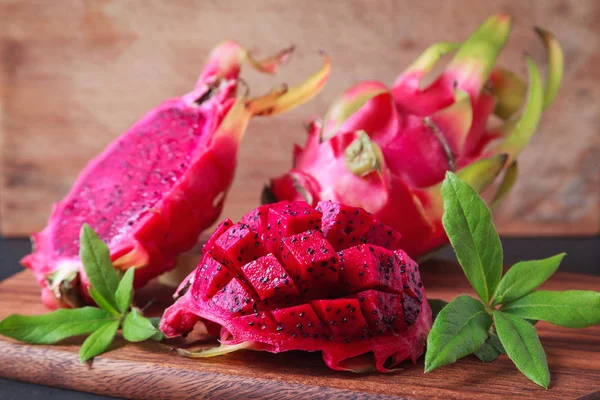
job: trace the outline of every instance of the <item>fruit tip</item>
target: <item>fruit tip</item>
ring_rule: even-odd
[[[509,154],[507,153],[502,153],[500,154],[499,155],[499,159],[501,160],[501,164],[504,166],[509,158]]]
[[[544,28],[536,26],[534,26],[534,30],[541,38],[546,39],[554,37],[554,35],[549,31],[544,29]]]

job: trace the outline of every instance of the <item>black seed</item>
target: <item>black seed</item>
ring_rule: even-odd
[[[332,307],[330,306],[329,305],[326,309],[327,313],[329,311],[331,311]]]
[[[347,321],[347,317],[345,317],[342,319],[342,323],[346,323]]]
[[[298,316],[301,317],[302,317],[306,314],[304,312],[300,312]]]
[[[372,313],[373,315],[377,315],[378,311],[377,313],[377,310],[373,310]]]
[[[276,331],[280,331],[284,328],[280,325],[278,325],[276,329]]]
[[[294,332],[292,335],[293,338],[296,338],[297,336],[296,332],[295,334]]]
[[[349,339],[347,338],[346,339],[345,338],[343,342],[345,343],[348,343],[349,341]]]
[[[356,308],[354,307],[352,307],[349,311],[352,313],[356,311]]]
[[[364,274],[363,270],[362,272],[361,270],[358,274],[358,276],[362,277]]]
[[[309,322],[308,325],[308,327],[313,327],[313,323],[311,322]]]
[[[252,321],[250,321],[249,324],[249,326],[254,326],[255,323]]]
[[[302,330],[302,323],[301,325],[300,323],[295,326],[300,330]]]

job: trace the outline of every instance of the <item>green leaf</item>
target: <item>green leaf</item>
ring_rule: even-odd
[[[100,293],[113,308],[117,309],[115,298],[115,292],[118,286],[119,280],[118,274],[113,267],[111,262],[109,249],[96,234],[88,224],[84,223],[81,229],[80,236],[80,257],[85,271],[91,285]]]
[[[502,249],[500,240],[492,222],[490,211],[482,199],[470,186],[448,171],[445,180],[442,185],[442,193],[444,204],[443,226],[454,249],[458,260],[466,276],[480,298],[487,305],[500,280],[502,271]]]
[[[503,346],[498,337],[495,333],[490,333],[488,337],[483,344],[480,349],[474,352],[475,356],[477,356],[481,361],[486,362],[490,362],[495,360],[500,354],[504,354],[506,353]]]
[[[107,323],[116,319],[110,313],[102,309],[91,307],[84,307],[76,309],[60,309],[48,314],[32,316],[27,316],[12,314],[0,322],[0,334],[15,339],[28,343],[39,344],[52,344],[69,337],[90,333]]]
[[[145,340],[151,337],[157,333],[157,329],[155,328],[150,320],[142,316],[137,310],[133,309],[124,319],[122,328],[122,332],[125,339],[130,342],[137,342]]]
[[[495,296],[492,304],[494,305],[511,302],[529,293],[544,282],[556,271],[560,264],[566,253],[561,253],[552,257],[540,260],[523,261],[515,264],[509,269],[502,279],[496,290]]]
[[[432,312],[432,319],[434,322],[436,318],[439,313],[444,307],[448,305],[448,302],[445,301],[440,299],[429,299],[428,302]]]
[[[117,320],[106,323],[100,327],[85,340],[80,349],[79,355],[80,361],[82,363],[104,352],[112,342],[120,325],[120,321]]]
[[[121,313],[125,313],[129,308],[131,301],[133,290],[134,268],[129,268],[121,279],[115,293],[116,302],[118,309]]]
[[[483,304],[470,296],[463,295],[456,298],[440,311],[428,337],[425,364],[426,373],[444,365],[452,363],[458,359],[472,353],[480,348],[488,336],[488,331],[492,323],[492,319],[487,313]]]
[[[157,331],[151,338],[153,340],[158,342],[162,341],[165,337],[163,332],[159,330],[159,326],[161,318],[159,317],[150,317],[152,318],[148,318]]]
[[[494,311],[493,314],[498,335],[509,357],[521,372],[535,383],[547,389],[550,381],[550,375],[545,353],[534,326],[517,316],[503,313],[499,311]]]
[[[536,291],[509,303],[504,304],[501,308],[501,311],[528,319],[545,321],[553,324],[570,328],[583,328],[595,325],[600,323],[600,292],[575,290],[561,292],[553,291]]]
[[[103,309],[115,316],[119,316],[122,314],[114,308],[94,287],[90,286],[88,289],[88,291],[91,297],[98,306]]]

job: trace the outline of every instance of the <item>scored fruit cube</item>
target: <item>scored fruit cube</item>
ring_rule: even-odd
[[[373,220],[372,216],[362,208],[353,207],[330,201],[320,201],[316,208],[323,213],[322,222],[322,230],[324,235],[337,251],[339,251],[361,243],[361,239],[370,227]]]
[[[364,245],[359,245],[340,251],[340,263],[344,267],[340,269],[340,283],[345,286],[350,293],[354,293],[365,290],[374,289],[402,294],[404,285],[400,268],[395,256],[392,252],[378,246]]]
[[[247,224],[239,223],[232,226],[219,236],[210,252],[214,258],[225,265],[239,268],[243,265],[258,258],[264,254],[264,249],[258,233],[252,229]]]
[[[279,309],[272,312],[273,316],[278,324],[277,331],[281,331],[294,338],[311,338],[315,339],[319,338],[323,339],[328,337],[332,334],[324,322],[320,320],[318,316],[309,304],[302,304],[297,306]]]
[[[321,213],[317,211],[304,202],[295,202],[293,203],[279,203],[272,206],[268,211],[267,224],[265,235],[266,247],[267,251],[279,256],[280,249],[279,242],[282,238],[310,230],[317,230],[321,228]]]
[[[227,285],[211,298],[212,305],[217,309],[234,316],[245,315],[258,312],[259,303],[253,298],[252,290],[237,278],[233,278]]]
[[[390,331],[398,333],[406,330],[407,326],[404,315],[402,302],[404,297],[400,294],[386,293],[375,290],[369,290],[363,292],[357,293],[356,297],[359,301],[362,312],[372,332],[382,335]]]
[[[331,288],[338,284],[339,276],[339,272],[338,268],[339,258],[333,248],[323,236],[320,231],[310,230],[299,234],[283,238],[281,242],[282,244],[281,259],[286,269],[302,293],[306,294],[312,291],[322,291],[323,288]]]
[[[299,292],[288,273],[273,254],[269,254],[256,260],[242,266],[243,274],[255,290],[258,295],[262,300],[273,299],[273,300],[288,299],[299,296]]]
[[[323,300],[316,300],[310,302],[315,311],[319,317],[332,331],[334,336],[349,338],[364,338],[368,335],[369,331],[367,323],[361,311],[359,300],[354,298],[341,298],[343,299]]]
[[[230,268],[218,262],[211,255],[205,255],[202,259],[197,268],[194,279],[195,284],[192,287],[194,297],[195,296],[200,296],[205,300],[215,295],[215,294],[229,283],[235,274]]]

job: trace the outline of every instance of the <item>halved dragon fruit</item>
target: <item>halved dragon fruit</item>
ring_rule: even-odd
[[[441,222],[443,211],[440,187],[447,170],[454,171],[479,192],[490,186],[499,175],[505,172],[492,204],[497,205],[509,191],[517,176],[517,157],[534,134],[545,108],[552,102],[559,88],[563,69],[563,53],[557,40],[551,33],[536,29],[548,49],[549,63],[544,86],[539,70],[531,58],[526,57],[529,74],[529,86],[512,72],[494,65],[511,32],[512,17],[502,14],[489,17],[463,44],[441,43],[432,45],[401,74],[391,88],[377,81],[366,81],[349,88],[331,106],[323,121],[315,120],[309,127],[305,147],[294,146],[292,170],[273,180],[263,194],[263,202],[305,200],[315,206],[319,200],[331,200],[366,209],[378,219],[403,234],[400,246],[413,257],[421,256],[449,242]],[[437,78],[427,79],[442,55],[456,51],[454,58]]]
[[[262,350],[276,353],[292,350],[321,351],[326,364],[333,369],[360,372],[375,368],[384,373],[408,358],[415,362],[422,353],[432,319],[417,264],[397,247],[398,233],[383,225],[362,209],[323,200],[315,209],[304,202],[282,202],[258,208],[243,218],[240,224],[227,223],[229,230],[218,229],[205,247],[203,258],[197,268],[181,285],[176,294],[180,298],[164,313],[160,326],[168,338],[188,334],[199,321],[214,329],[216,323],[220,328],[220,347],[197,352],[179,349],[180,354],[192,357],[209,357],[243,349]],[[352,240],[352,232],[359,232],[356,241]]]
[[[226,41],[214,49],[193,90],[184,96],[167,100],[146,115],[110,145],[83,170],[68,196],[55,205],[47,227],[41,232],[33,235],[34,252],[23,259],[22,263],[33,271],[43,289],[42,300],[49,307],[75,307],[90,301],[86,289],[88,282],[78,257],[80,228],[86,221],[110,248],[113,265],[120,270],[136,267],[135,286],[139,287],[152,278],[174,267],[176,256],[194,245],[200,233],[218,218],[235,171],[237,150],[251,116],[279,113],[307,101],[325,85],[331,66],[326,56],[323,68],[301,85],[290,88],[283,86],[266,95],[249,99],[246,87],[238,93],[240,65],[244,60],[261,72],[274,74],[281,63],[288,59],[292,48],[259,62],[235,42]]]

